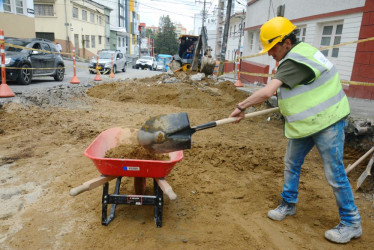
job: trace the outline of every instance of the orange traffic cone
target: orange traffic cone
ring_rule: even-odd
[[[1,61],[1,78],[2,82],[0,86],[0,97],[14,97],[15,95],[8,85],[6,83],[6,79],[5,60],[5,54],[4,35],[4,30],[1,29],[0,32],[0,37]]]
[[[96,75],[94,79],[94,81],[102,81],[102,79],[100,75],[99,68],[99,53],[97,50],[97,58],[96,71]]]
[[[70,82],[70,83],[75,84],[79,84],[80,82],[81,81],[77,78],[76,73],[76,60],[75,47],[73,47],[73,65],[74,75]]]
[[[237,80],[234,85],[237,87],[243,87],[243,85],[240,79],[240,66],[239,55],[239,51],[237,51],[236,55],[237,53]]]
[[[113,72],[113,53],[111,56],[111,71],[109,75],[109,78],[115,78],[115,76]]]
[[[0,97],[14,97],[15,95],[8,85],[4,82],[0,85]]]

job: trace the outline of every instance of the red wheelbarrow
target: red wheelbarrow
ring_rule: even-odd
[[[102,132],[89,146],[84,153],[85,156],[91,159],[102,176],[96,178],[86,182],[70,191],[70,195],[74,196],[97,187],[103,184],[102,207],[102,225],[108,225],[114,218],[115,210],[117,204],[139,205],[153,205],[155,221],[157,227],[162,227],[163,192],[172,200],[177,198],[169,184],[165,181],[164,177],[168,175],[176,163],[183,159],[183,151],[179,151],[168,153],[169,159],[165,161],[157,160],[125,159],[105,158],[106,151],[122,144],[134,144],[133,138],[135,133],[129,129],[117,128],[112,128]],[[120,195],[119,192],[121,180],[125,176],[134,178],[135,195]],[[146,178],[153,178],[154,186],[154,195],[144,195],[145,185]],[[108,194],[109,186],[109,180],[117,178],[114,194]],[[111,203],[111,209],[109,218],[107,214],[107,206]]]

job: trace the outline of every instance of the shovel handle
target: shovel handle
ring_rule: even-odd
[[[353,168],[354,168],[359,164],[368,156],[373,152],[374,152],[374,148],[373,146],[370,150],[361,157],[355,162],[351,165],[351,163],[345,170],[347,175]]]
[[[246,114],[245,114],[244,118],[249,118],[257,116],[264,115],[272,113],[279,111],[279,107],[274,107],[276,108],[272,108],[264,110],[254,112]],[[217,126],[229,123],[231,123],[237,120],[237,117],[230,117],[232,118],[227,118],[215,121]]]

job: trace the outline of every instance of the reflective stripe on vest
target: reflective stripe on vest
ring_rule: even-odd
[[[348,115],[350,113],[348,100],[340,83],[339,75],[335,67],[331,62],[324,57],[322,53],[315,48],[305,43],[300,43],[292,49],[280,63],[286,60],[291,60],[303,64],[311,69],[315,73],[315,78],[308,83],[301,83],[293,88],[284,87],[280,87],[278,91],[278,102],[281,112],[285,119],[285,135],[289,138],[301,138],[311,135],[324,129]]]

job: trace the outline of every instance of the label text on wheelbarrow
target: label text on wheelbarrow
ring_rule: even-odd
[[[124,166],[123,169],[125,171],[140,171],[140,167],[132,167]]]

